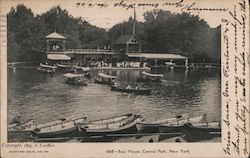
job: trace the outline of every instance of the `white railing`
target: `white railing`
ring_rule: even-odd
[[[101,49],[65,49],[66,52],[119,52],[119,50],[115,50]]]

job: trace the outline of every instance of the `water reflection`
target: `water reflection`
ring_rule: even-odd
[[[154,84],[145,84],[144,86],[152,89],[152,94],[148,96],[114,92],[107,86],[94,83],[94,78],[99,71],[92,71],[93,78],[89,79],[87,87],[73,87],[64,83],[64,79],[61,74],[50,75],[41,73],[33,68],[17,68],[14,73],[12,69],[8,69],[8,122],[12,121],[16,116],[20,116],[20,121],[25,121],[30,119],[34,119],[35,123],[38,123],[55,120],[65,117],[73,116],[87,116],[89,120],[94,120],[108,117],[109,116],[127,113],[141,113],[147,121],[173,117],[178,114],[188,114],[194,116],[206,112],[209,120],[220,120],[221,116],[220,79],[220,70],[185,70],[163,71],[164,77],[167,81],[166,83]],[[117,75],[123,84],[133,84],[140,75],[141,71],[101,71],[111,75]]]

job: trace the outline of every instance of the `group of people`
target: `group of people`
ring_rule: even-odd
[[[113,78],[112,83],[113,86],[118,86],[119,85]],[[129,83],[126,88],[127,89],[132,89],[131,85]],[[136,84],[135,87],[136,91],[137,90],[139,89],[139,85]]]
[[[133,88],[129,85],[127,85],[126,89],[131,89]],[[138,90],[139,88],[138,84],[137,86],[136,84],[135,89]]]

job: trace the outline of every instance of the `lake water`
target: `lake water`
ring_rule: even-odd
[[[56,74],[52,75],[39,72],[33,67],[25,67],[14,70],[8,67],[8,122],[11,122],[15,117],[19,116],[22,123],[32,118],[36,123],[40,123],[55,120],[65,117],[76,116],[87,116],[89,120],[93,120],[126,113],[140,113],[149,121],[172,117],[179,114],[188,114],[194,116],[207,112],[207,119],[211,121],[216,120],[220,120],[221,116],[221,88],[220,70],[216,69],[187,70],[161,71],[168,83],[148,84],[143,86],[153,89],[151,95],[137,95],[110,91],[110,86],[95,84],[94,79],[97,73],[102,71],[92,71],[92,78],[87,80],[89,86],[77,87],[65,84],[63,74]],[[103,71],[102,72],[118,76],[123,84],[133,84],[140,75],[140,71],[136,70],[130,70],[128,71]]]

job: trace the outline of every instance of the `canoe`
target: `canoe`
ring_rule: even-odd
[[[187,114],[183,114],[185,115],[179,115],[175,117],[171,118],[164,119],[156,121],[150,122],[138,122],[136,125],[137,130],[139,131],[152,132],[159,132],[159,127],[161,124],[165,124],[171,122],[175,122],[185,118],[186,116],[187,118]]]
[[[31,131],[33,136],[35,137],[42,138],[61,137],[59,136],[70,136],[76,132],[77,132],[77,125],[82,123],[86,123],[86,117],[82,117],[82,118],[75,119],[73,120],[65,121],[61,123],[48,126],[40,128],[37,128],[32,131]]]
[[[86,124],[81,124],[83,125],[78,126],[78,130],[84,135],[103,135],[110,134],[125,133],[129,133],[137,128],[135,128],[136,123],[143,120],[143,117],[139,115],[132,114],[128,114],[130,115],[127,115],[115,117],[110,118],[97,121],[90,122]]]
[[[189,136],[194,136],[207,135],[212,132],[220,133],[221,131],[221,122],[201,122],[199,123],[188,123],[184,124],[184,129],[183,127],[182,131],[185,135],[191,137]]]
[[[133,88],[129,89],[123,88],[119,86],[113,85],[111,87],[111,91],[116,91],[129,93],[142,94],[150,94],[151,92],[151,90],[149,89],[141,89],[143,88],[137,89]]]
[[[180,132],[181,132],[181,131],[184,126],[184,124],[189,123],[194,123],[205,122],[206,120],[206,113],[202,114],[204,115],[201,115],[193,117],[189,117],[179,120],[166,123],[164,123],[160,124],[159,128],[159,132],[162,133],[163,133]]]

